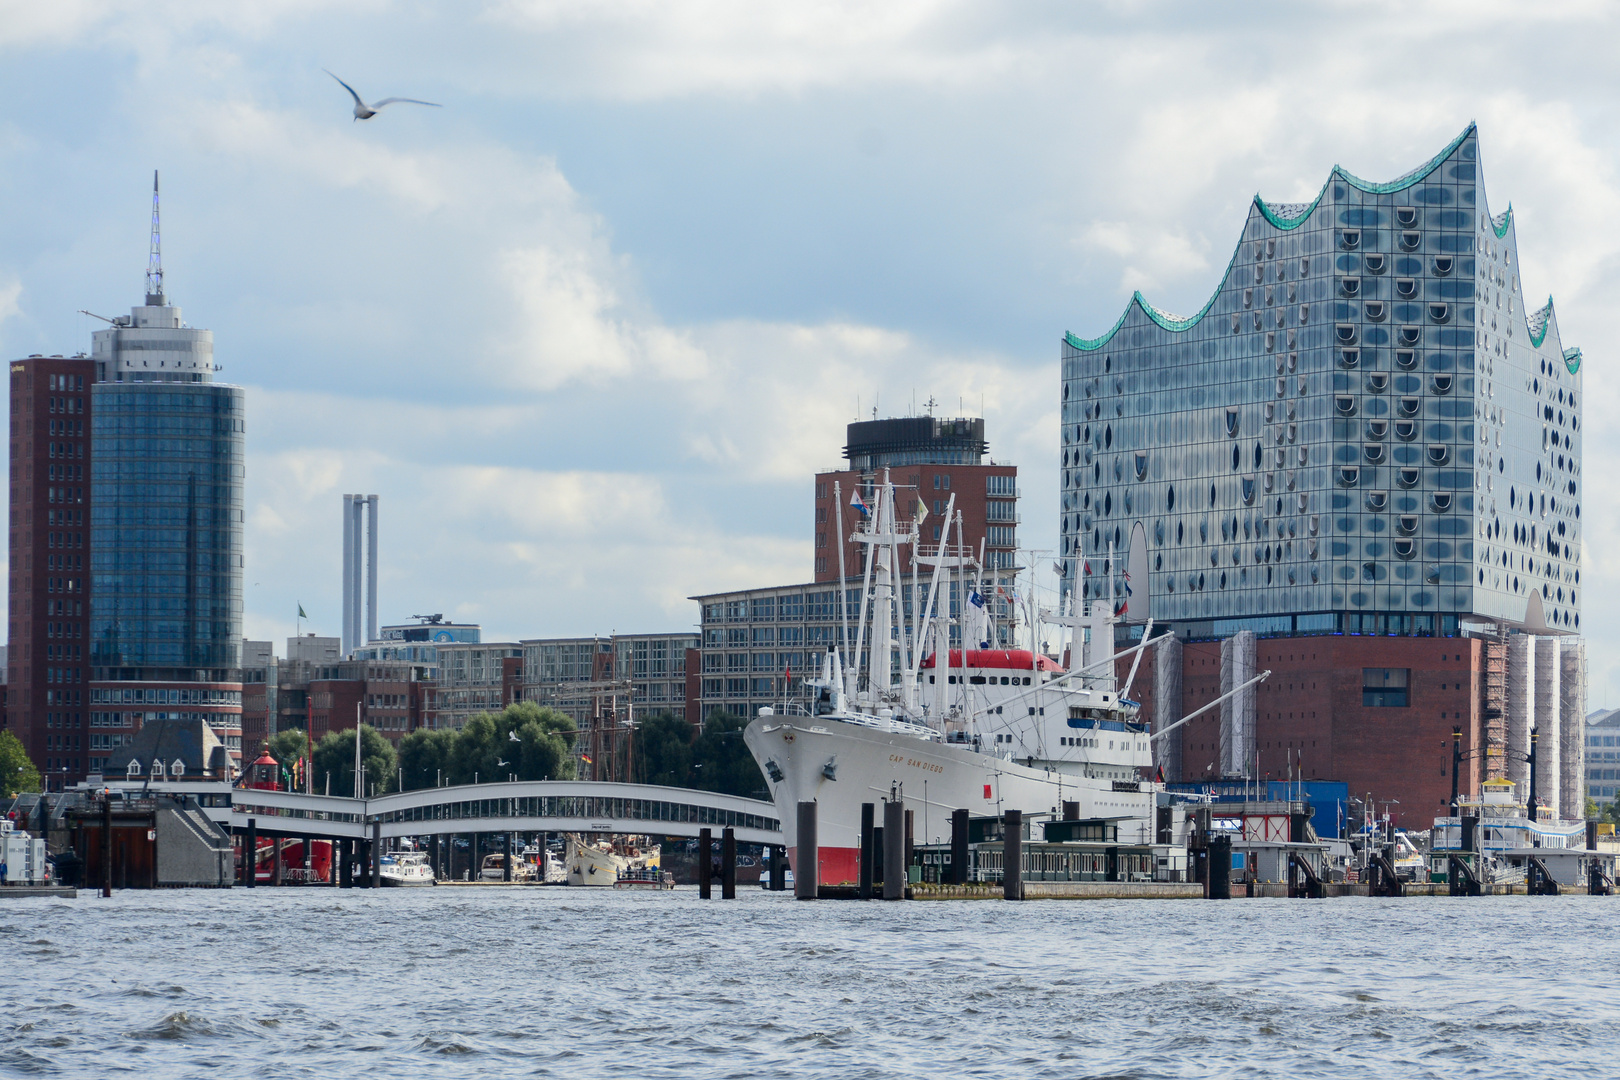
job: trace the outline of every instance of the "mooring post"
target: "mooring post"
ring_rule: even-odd
[[[256,819],[248,818],[246,833],[243,849],[243,864],[246,877],[246,888],[254,888],[256,884],[257,846]]]
[[[111,800],[104,794],[101,851],[101,896],[109,899],[112,894],[112,813]]]
[[[334,852],[338,859],[339,884],[341,888],[348,889],[353,888],[353,850],[354,842],[350,837],[332,841]]]
[[[770,891],[785,891],[786,847],[778,845],[769,847],[770,867],[770,876],[769,883]]]
[[[797,838],[795,876],[795,898],[802,900],[814,900],[818,898],[819,888],[819,858],[817,828],[817,804],[812,801],[800,801],[797,806]]]
[[[722,899],[736,899],[736,864],[737,858],[735,830],[728,826],[722,833],[721,851],[722,869],[721,877],[722,885]]]
[[[702,828],[699,835],[697,858],[697,871],[700,899],[711,899],[713,870],[712,859],[712,829]]]
[[[1023,900],[1022,875],[1022,812],[1018,810],[1006,810],[1003,816],[1003,872],[1004,900]]]
[[[516,834],[509,832],[506,836],[506,854],[503,867],[503,881],[510,883],[513,879],[513,864],[516,857],[517,848],[514,839]]]
[[[970,861],[971,857],[969,841],[969,812],[966,808],[953,810],[951,817],[951,840],[952,880],[954,884],[964,886],[970,883],[971,875]]]
[[[382,846],[380,831],[380,818],[374,818],[372,825],[372,835],[370,869],[370,887],[374,889],[380,887],[380,861]]]
[[[1206,893],[1208,898],[1218,900],[1227,900],[1231,898],[1230,876],[1232,865],[1232,842],[1230,836],[1221,835],[1211,837],[1209,841],[1208,853],[1208,885]]]
[[[870,900],[873,894],[873,884],[877,876],[875,864],[874,829],[874,804],[869,802],[861,803],[858,876],[858,898],[862,900]]]
[[[915,811],[908,809],[904,811],[904,866],[907,884],[909,884],[911,870],[914,865],[914,839]]]
[[[905,844],[903,840],[905,828],[905,811],[903,801],[896,799],[884,802],[884,833],[886,840],[884,848],[883,899],[887,901],[904,899],[907,881],[904,866]]]

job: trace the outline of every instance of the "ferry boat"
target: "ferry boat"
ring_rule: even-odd
[[[1151,741],[1179,726],[1179,722],[1152,733],[1138,717],[1139,705],[1114,686],[1116,661],[1147,649],[1153,624],[1147,623],[1141,645],[1113,654],[1114,596],[1096,598],[1088,615],[1043,613],[1045,619],[1071,631],[1070,668],[1028,649],[990,649],[995,634],[987,619],[984,574],[972,551],[958,539],[929,547],[919,544],[917,523],[896,523],[892,484],[884,483],[864,528],[850,538],[868,545],[854,655],[862,655],[867,625],[873,641],[890,645],[870,649],[864,687],[835,648],[824,654],[820,677],[809,681],[810,702],[762,708],[743,736],[769,783],[793,867],[798,872],[796,807],[801,801],[817,803],[818,883],[834,885],[858,880],[861,804],[899,798],[912,813],[917,843],[939,843],[949,838],[951,812],[965,808],[974,816],[993,816],[1015,808],[1034,818],[1064,816],[1109,824],[1121,845],[1166,843],[1155,814],[1162,786],[1144,779],[1153,765]],[[931,567],[925,602],[914,604],[911,618],[900,608],[891,570],[900,545],[912,547],[914,567]],[[942,582],[967,601],[955,621],[940,598]],[[1200,712],[1270,676],[1267,671],[1213,702]],[[953,624],[970,648],[947,648]],[[925,595],[920,579],[911,586],[914,601]]]
[[[1538,806],[1534,815],[1530,814],[1528,799],[1519,799],[1518,784],[1505,778],[1484,781],[1479,799],[1459,799],[1459,814],[1435,818],[1427,867],[1431,880],[1449,881],[1450,858],[1459,857],[1482,884],[1512,884],[1524,881],[1526,861],[1532,857],[1544,859],[1573,851],[1585,851],[1586,822],[1561,819],[1548,807]]]
[[[426,854],[419,852],[395,852],[383,855],[379,861],[379,881],[385,887],[411,887],[436,885],[436,879]]]

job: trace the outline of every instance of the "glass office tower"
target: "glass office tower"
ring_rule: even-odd
[[[110,382],[95,386],[93,472],[92,545],[98,537],[106,546],[94,551],[91,602],[92,662],[101,678],[112,680],[158,680],[235,681],[242,640],[242,534],[244,451],[244,395],[241,388],[210,383],[147,384]]]
[[[1582,354],[1561,343],[1551,301],[1528,301],[1520,270],[1512,210],[1490,214],[1473,125],[1430,161],[1391,183],[1369,183],[1337,167],[1310,204],[1280,205],[1254,198],[1237,248],[1213,297],[1191,318],[1167,314],[1136,295],[1113,328],[1092,339],[1067,334],[1062,345],[1061,545],[1068,587],[1086,597],[1130,594],[1129,618],[1170,621],[1184,637],[1224,637],[1244,629],[1272,635],[1332,632],[1424,635],[1454,633],[1459,619],[1473,616],[1536,631],[1579,632]]]

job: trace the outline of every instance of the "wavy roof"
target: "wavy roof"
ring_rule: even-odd
[[[1334,179],[1338,178],[1365,193],[1386,194],[1403,190],[1424,180],[1448,158],[1478,127],[1473,121],[1443,149],[1424,164],[1388,182],[1378,183],[1365,180],[1335,164],[1317,197],[1308,203],[1285,203],[1269,204],[1257,193],[1253,199],[1254,206],[1276,228],[1287,231],[1304,224],[1320,203]],[[1071,347],[1090,352],[1106,345],[1127,320],[1133,307],[1139,308],[1148,319],[1170,332],[1182,332],[1197,324],[1218,299],[1241,249],[1241,241],[1234,249],[1233,256],[1209,300],[1193,316],[1185,318],[1174,316],[1155,307],[1138,291],[1134,293],[1125,310],[1109,330],[1097,338],[1087,339],[1065,332],[1065,340]],[[1511,207],[1502,215],[1500,227],[1493,218],[1498,237],[1505,236],[1511,217]]]

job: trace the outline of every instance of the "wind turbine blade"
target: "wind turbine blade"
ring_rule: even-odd
[[[370,106],[372,109],[380,109],[389,104],[394,103],[411,103],[434,107],[444,107],[438,103],[435,103],[413,99],[398,97],[390,97],[379,101]]]
[[[322,69],[332,77],[350,93],[357,105],[365,107],[365,104],[356,91],[348,84],[326,69]]]

